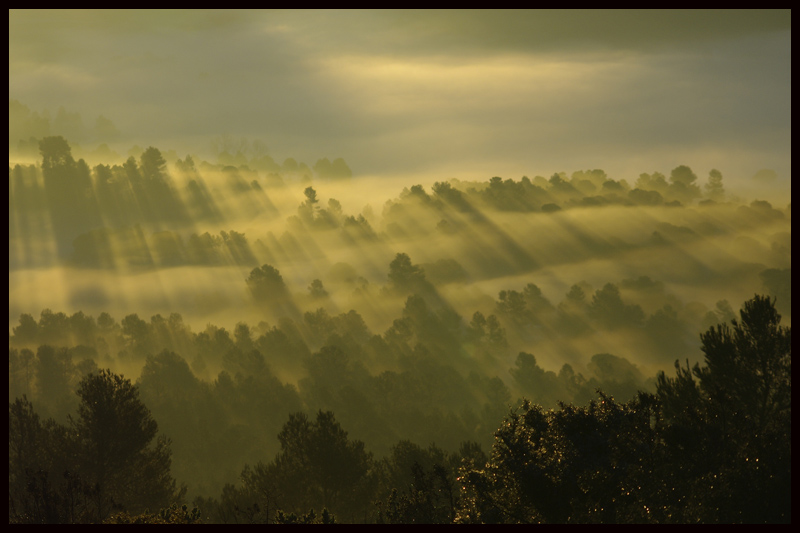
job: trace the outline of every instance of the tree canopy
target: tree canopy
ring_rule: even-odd
[[[63,426],[51,420],[42,423],[25,397],[9,405],[9,447],[15,457],[10,470],[10,521],[30,523],[101,522],[115,512],[123,510],[133,513],[141,513],[148,509],[159,509],[181,501],[186,489],[179,489],[170,473],[171,455],[169,440],[158,436],[158,425],[139,398],[138,389],[122,376],[103,370],[96,374],[89,374],[79,383],[77,393],[81,401],[75,418],[70,417],[68,426]]]
[[[496,441],[486,467],[466,470],[461,479],[465,487],[464,502],[456,521],[483,523],[789,523],[791,519],[791,329],[780,325],[780,317],[771,298],[757,295],[742,306],[741,320],[712,327],[701,335],[706,364],[683,369],[676,361],[676,377],[658,376],[657,394],[641,393],[634,399],[622,404],[603,393],[585,407],[561,404],[558,410],[547,411],[526,401],[508,415],[495,434]],[[526,362],[531,356],[520,354],[518,378]]]

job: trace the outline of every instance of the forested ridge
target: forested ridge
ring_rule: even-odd
[[[10,361],[28,358],[42,392],[61,381],[62,394],[68,394],[67,380],[88,372],[78,383],[76,416],[68,415],[66,424],[41,419],[25,395],[9,404],[9,522],[215,522],[238,523],[268,522],[490,523],[791,522],[791,336],[769,298],[758,295],[745,303],[738,320],[712,327],[701,336],[706,364],[683,367],[676,361],[674,377],[659,373],[655,393],[639,391],[628,401],[618,401],[597,388],[598,397],[583,405],[560,403],[556,409],[545,409],[525,399],[502,420],[487,454],[478,442],[465,441],[452,453],[432,444],[425,448],[405,439],[398,440],[383,458],[376,457],[361,440],[351,438],[332,411],[319,411],[312,418],[299,410],[290,414],[276,435],[281,447],[273,460],[245,466],[236,485],[226,484],[218,497],[194,497],[192,511],[185,506],[186,486],[179,488],[171,474],[172,451],[147,404],[169,427],[195,425],[188,431],[193,442],[175,448],[176,463],[206,446],[206,461],[236,454],[236,447],[259,438],[246,429],[211,418],[216,410],[235,418],[246,402],[261,410],[254,423],[279,405],[285,412],[301,408],[301,395],[291,386],[282,385],[270,373],[257,349],[250,353],[256,370],[247,377],[237,372],[235,381],[224,371],[213,384],[198,381],[180,356],[169,350],[148,358],[137,385],[107,370],[98,371],[90,364],[72,365],[70,350],[40,346],[35,363],[31,350],[10,350]],[[336,385],[319,382],[301,384],[300,391],[358,400],[371,431],[381,432],[381,415],[368,407],[380,404],[340,373]],[[333,346],[312,356],[309,373],[332,371],[347,355]],[[192,469],[204,469],[201,457],[193,457]],[[487,418],[501,406],[486,403]]]
[[[690,167],[641,175],[633,186],[594,170],[517,181],[495,177],[483,183],[453,180],[406,188],[377,215],[371,206],[351,215],[338,199],[320,197],[325,188],[360,186],[342,160],[321,160],[313,167],[228,154],[215,165],[187,157],[170,165],[153,146],[120,165],[90,165],[73,159],[66,139],[48,136],[39,142],[42,165],[9,165],[10,309],[25,309],[9,327],[9,521],[16,523],[146,522],[283,523],[672,523],[791,522],[791,362],[790,321],[791,209],[730,198],[716,169],[702,188]],[[51,307],[31,312],[14,285],[49,269],[98,280],[68,290],[69,312]],[[125,294],[100,282],[106,276],[135,288]],[[178,279],[196,276],[203,282],[177,293]],[[731,305],[744,291],[750,294],[738,314]]]

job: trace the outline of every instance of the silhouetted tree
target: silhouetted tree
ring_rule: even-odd
[[[673,198],[685,204],[691,202],[692,200],[701,196],[700,188],[695,184],[697,177],[695,173],[688,166],[680,165],[672,170],[670,176],[669,195]]]
[[[186,361],[179,355],[174,352],[166,350],[154,356],[148,356],[136,386],[148,399],[159,404],[174,403],[188,396],[191,397],[199,385],[197,378],[193,374]]]
[[[414,291],[419,289],[425,281],[425,273],[419,265],[412,264],[410,257],[404,253],[398,253],[389,265],[389,271],[388,276],[391,287],[396,290],[401,291]]]
[[[102,523],[106,524],[192,524],[201,523],[201,511],[196,507],[190,509],[185,505],[172,504],[171,506],[162,509],[155,513],[145,513],[132,515],[126,512],[116,513]]]
[[[527,398],[531,398],[536,404],[548,407],[556,405],[556,403],[567,399],[567,393],[554,372],[545,370],[538,365],[534,355],[526,352],[520,352],[515,362],[515,366],[508,371],[516,382],[522,395]]]
[[[455,520],[464,523],[519,523],[646,522],[651,519],[648,509],[648,484],[656,443],[651,422],[654,411],[652,397],[644,395],[625,404],[620,404],[601,393],[599,401],[593,400],[586,408],[562,404],[558,411],[546,411],[525,401],[519,409],[511,412],[497,431],[491,456],[485,467],[468,470],[460,477],[465,489],[462,506]]]
[[[260,267],[253,269],[246,280],[247,285],[256,300],[260,302],[281,301],[288,297],[288,291],[283,279],[278,270],[270,265],[265,264]]]
[[[69,422],[78,442],[79,453],[78,457],[79,471],[87,481],[96,487],[94,511],[98,520],[104,520],[114,508],[120,507],[134,513],[142,512],[147,508],[166,507],[180,500],[186,489],[178,490],[175,480],[170,476],[171,453],[168,439],[157,437],[158,428],[149,411],[139,400],[138,390],[128,379],[103,369],[99,374],[90,374],[80,383],[77,393],[81,400],[77,417]]]
[[[725,195],[724,188],[722,184],[722,175],[720,171],[716,169],[709,170],[708,180],[705,186],[707,196],[712,200],[719,201],[723,200]]]
[[[327,298],[328,294],[324,287],[322,283],[319,279],[314,279],[310,285],[308,289],[310,295],[312,299],[316,299]]]
[[[73,370],[71,355],[68,349],[64,348],[57,349],[49,345],[41,345],[37,350],[35,369],[37,390],[39,398],[52,415],[60,419],[66,416],[72,402],[70,396],[72,389],[71,381]]]
[[[668,379],[662,372],[658,377],[658,398],[662,402],[664,418],[667,425],[665,437],[678,461],[684,462],[683,473],[692,506],[690,518],[708,522],[791,522],[790,478],[791,446],[791,329],[780,325],[780,317],[769,297],[757,295],[745,303],[740,313],[741,320],[710,327],[701,337],[706,366],[695,365],[692,369],[680,367],[676,361],[676,376]]]
[[[306,199],[298,208],[298,214],[301,220],[311,226],[315,221],[317,215],[320,208],[318,204],[317,193],[313,187],[307,187],[304,192]]]
[[[121,321],[121,331],[133,355],[140,358],[143,358],[154,353],[155,347],[149,326],[146,321],[140,319],[136,313],[124,317]]]
[[[601,289],[596,291],[592,298],[592,302],[587,311],[589,316],[604,326],[610,328],[614,328],[623,326],[634,327],[642,325],[644,317],[644,313],[640,306],[636,305],[627,305],[623,303],[619,289],[616,285],[608,283]]]
[[[273,495],[276,499],[271,505],[289,512],[304,513],[309,509],[327,508],[338,515],[353,517],[355,512],[362,511],[369,497],[364,491],[367,474],[371,463],[371,454],[365,451],[363,442],[350,440],[331,412],[318,411],[315,421],[310,421],[304,413],[291,414],[278,435],[282,450],[269,465],[258,464],[248,475],[248,482],[257,493]]]
[[[152,180],[161,179],[166,166],[166,162],[161,153],[157,148],[151,146],[144,151],[140,158],[140,166],[143,177],[147,180]]]
[[[42,158],[42,171],[46,174],[60,167],[71,167],[75,165],[68,142],[61,136],[53,136],[49,137],[44,137],[39,143],[39,147]]]
[[[415,462],[411,467],[412,481],[404,493],[394,489],[384,503],[380,501],[377,523],[382,524],[451,524],[455,516],[455,511],[457,496],[452,480],[446,468],[440,464],[434,464],[430,471],[426,471],[420,464]]]

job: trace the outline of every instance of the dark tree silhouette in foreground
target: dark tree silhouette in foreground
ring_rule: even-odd
[[[713,327],[701,335],[706,365],[685,369],[676,364],[676,378],[659,375],[656,395],[639,393],[638,397],[622,405],[600,391],[600,399],[584,407],[561,404],[558,411],[547,411],[526,401],[509,415],[495,434],[496,441],[486,468],[467,470],[461,478],[465,491],[457,521],[469,523],[634,523],[783,523],[791,521],[791,329],[780,325],[780,316],[770,298],[757,295],[743,305],[741,320]]]
[[[77,394],[81,400],[76,418],[70,417],[68,426],[62,426],[51,420],[41,423],[26,398],[9,405],[10,493],[10,521],[30,523],[102,522],[114,512],[125,511],[136,514],[146,510],[164,508],[182,499],[185,489],[178,489],[170,473],[171,455],[169,440],[157,436],[158,428],[149,411],[140,401],[137,388],[121,376],[105,370],[89,375],[79,383]]]
[[[667,378],[663,373],[658,376],[658,398],[662,404],[665,424],[665,441],[675,455],[674,460],[679,463],[690,496],[687,505],[694,506],[693,513],[700,522],[791,522],[791,328],[780,325],[780,317],[770,297],[757,295],[743,305],[739,320],[711,327],[701,337],[706,366],[682,369],[676,361],[676,378]]]

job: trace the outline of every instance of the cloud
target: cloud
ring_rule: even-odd
[[[356,174],[466,172],[549,174],[554,171],[601,167],[621,178],[684,163],[699,168],[721,167],[728,177],[748,177],[763,166],[790,175],[791,30],[789,11],[487,11],[198,11],[138,12],[93,11],[12,11],[10,16],[9,93],[36,111],[64,106],[91,117],[102,114],[115,122],[124,142],[196,152],[220,134],[264,139],[274,155],[313,162],[322,157],[345,157]],[[644,169],[639,160],[652,160]]]

